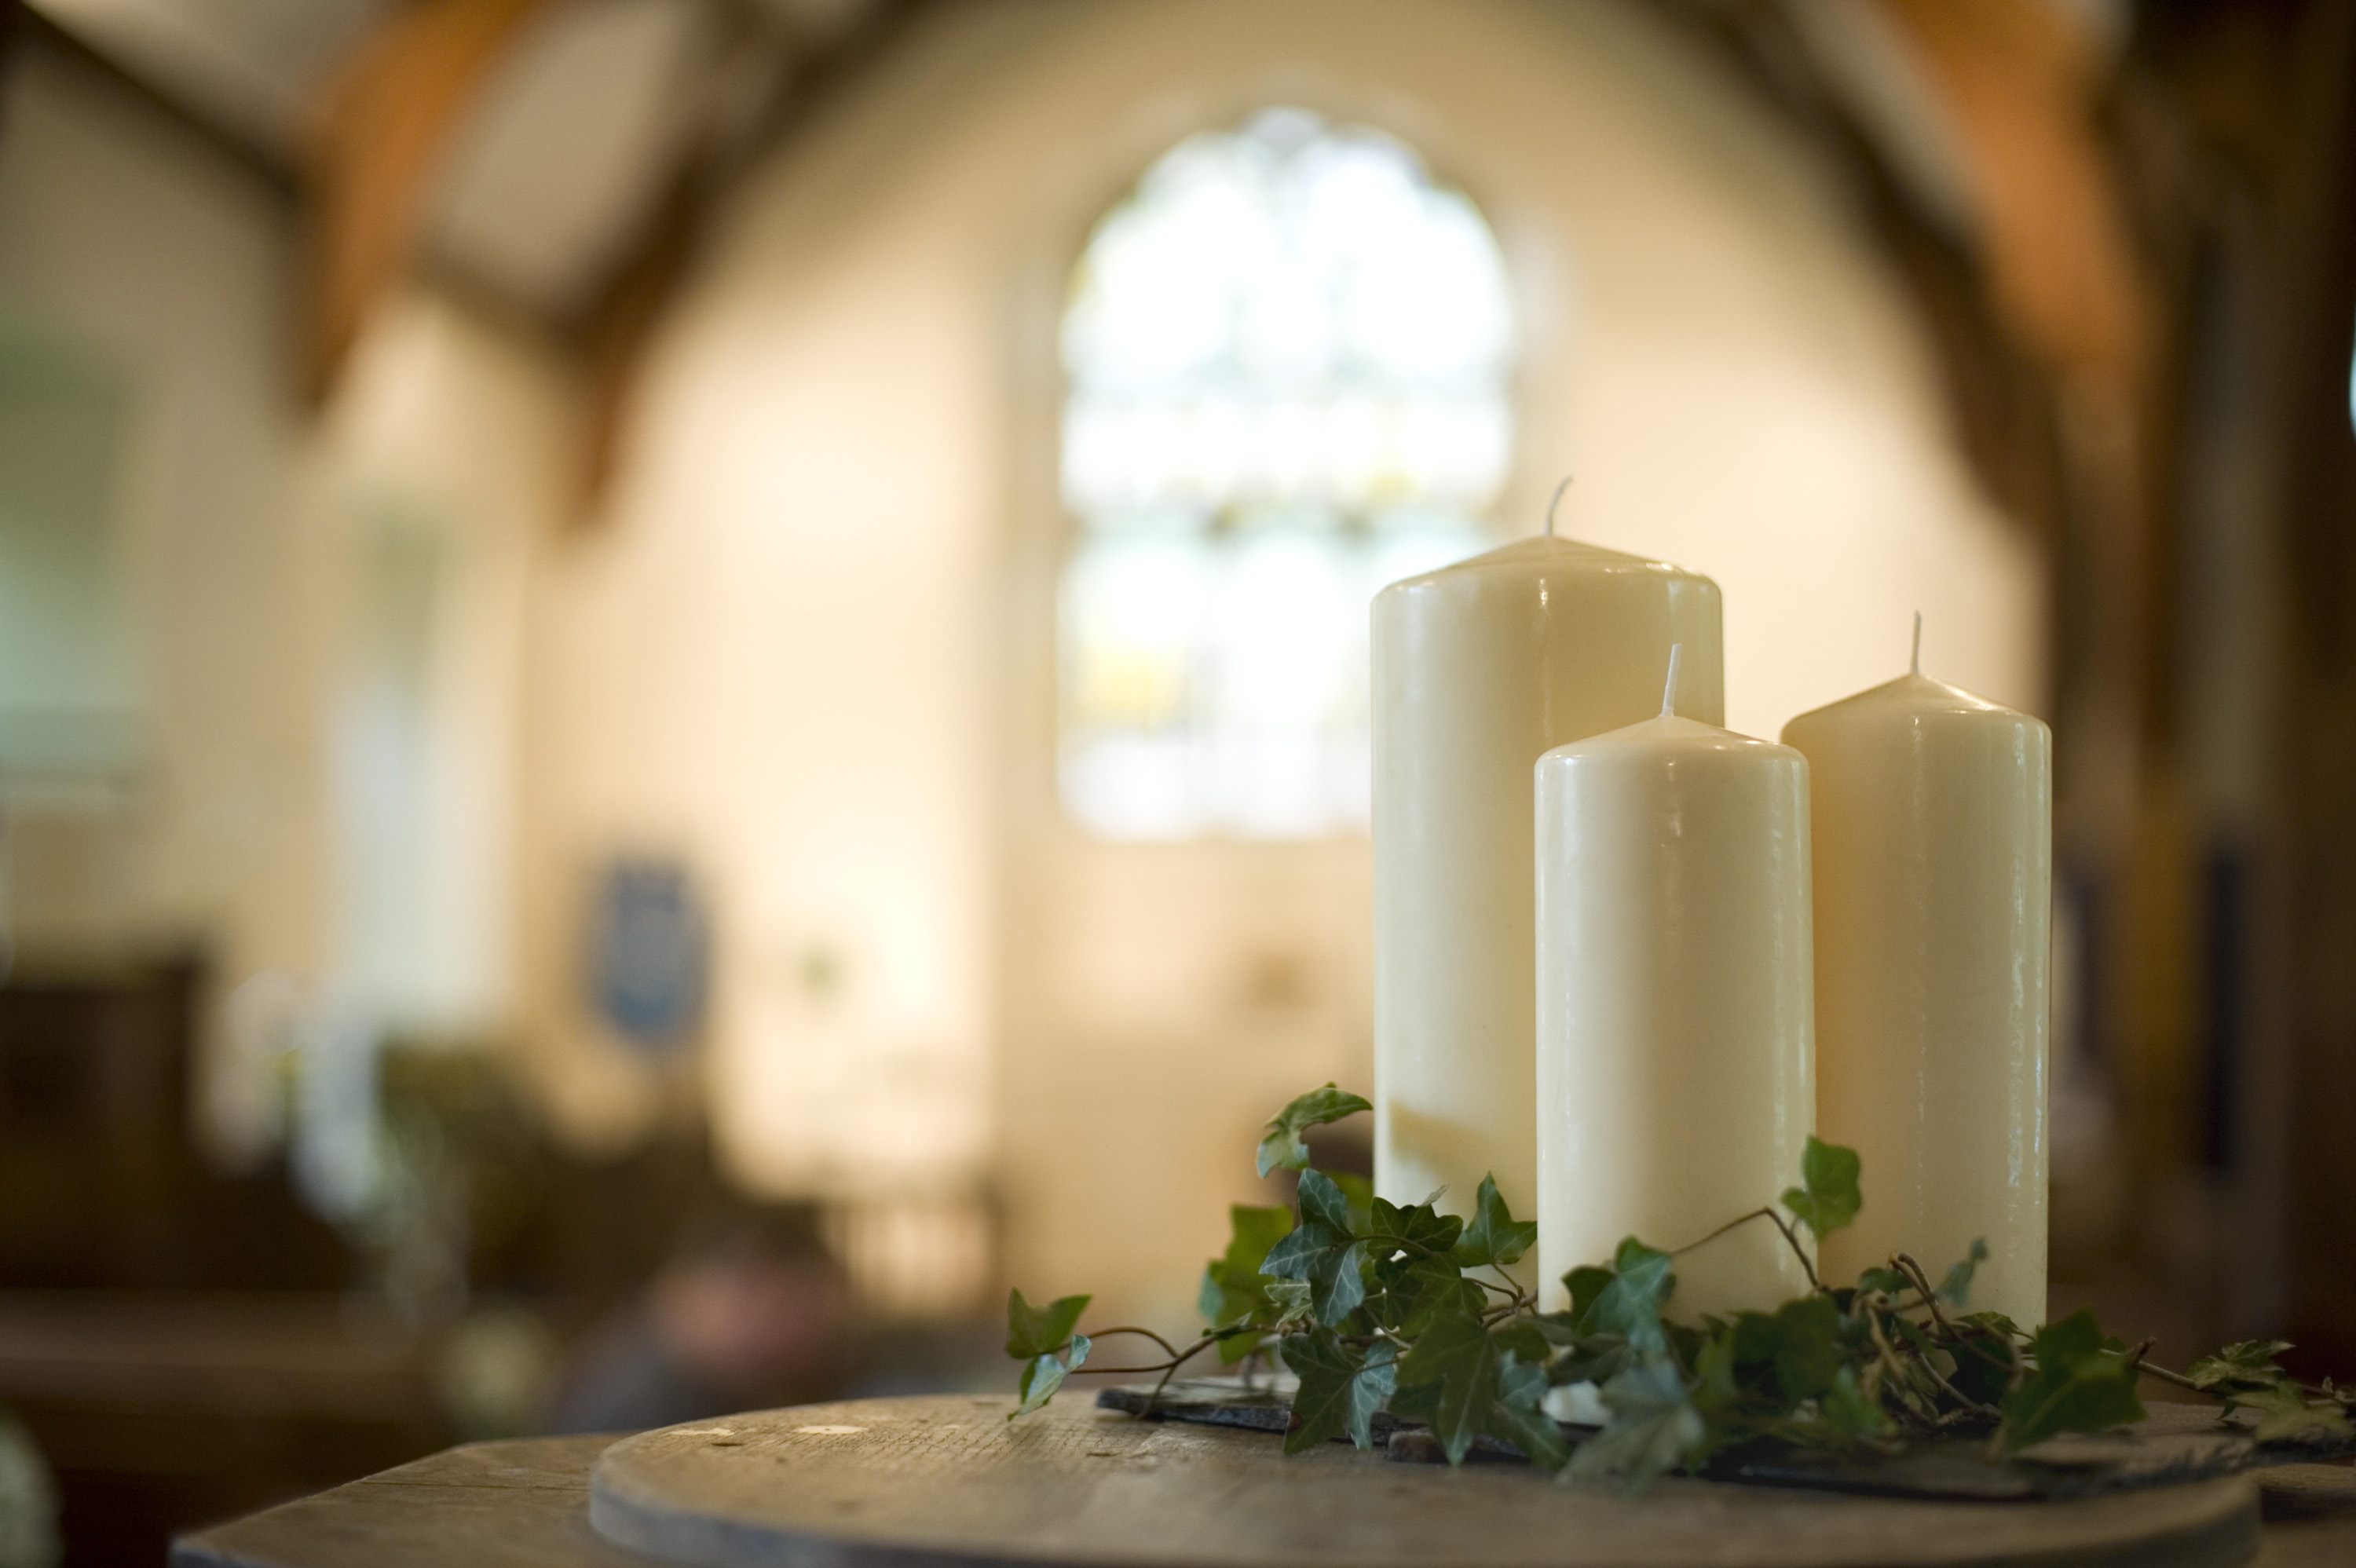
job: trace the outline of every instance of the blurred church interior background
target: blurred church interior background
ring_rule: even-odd
[[[2356,4],[2313,0],[37,0],[0,17],[0,857],[9,966],[0,1005],[0,1477],[56,1502],[0,1561],[158,1562],[168,1533],[475,1436],[641,1424],[838,1392],[997,1386],[1003,1294],[1094,1291],[1105,1317],[1183,1330],[1228,1202],[1267,1199],[1248,1154],[1261,1120],[1301,1088],[1370,1080],[1365,603],[1380,583],[1534,530],[1563,476],[1562,532],[1709,572],[1725,590],[1729,722],[1751,733],[1901,671],[1918,609],[1927,672],[2046,717],[2058,737],[2053,1307],[2087,1304],[2182,1358],[2222,1338],[2281,1334],[2314,1371],[2356,1369]]]

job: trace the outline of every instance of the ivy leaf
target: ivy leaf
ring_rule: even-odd
[[[1437,1317],[1451,1312],[1468,1312],[1477,1316],[1487,1303],[1479,1285],[1462,1277],[1453,1261],[1444,1255],[1413,1259],[1393,1265],[1398,1271],[1387,1284],[1383,1323],[1412,1339],[1423,1333]]]
[[[1231,1239],[1222,1260],[1229,1269],[1241,1273],[1258,1273],[1268,1253],[1293,1226],[1293,1215],[1285,1206],[1255,1207],[1231,1204]]]
[[[1312,1315],[1313,1287],[1306,1281],[1269,1278],[1265,1291],[1278,1314],[1277,1320],[1270,1328],[1280,1330],[1309,1321]]]
[[[1838,1310],[1829,1297],[1816,1294],[1787,1301],[1772,1315],[1746,1311],[1739,1316],[1731,1336],[1736,1369],[1753,1369],[1771,1377],[1776,1392],[1786,1406],[1826,1393],[1847,1360]]]
[[[1697,1412],[1702,1414],[1714,1434],[1730,1430],[1740,1417],[1740,1391],[1737,1376],[1737,1332],[1725,1332],[1707,1342],[1695,1360],[1696,1382],[1689,1396]]]
[[[1090,1349],[1090,1341],[1087,1336],[1072,1335],[1068,1356],[1063,1360],[1053,1354],[1042,1353],[1025,1364],[1018,1381],[1019,1406],[1008,1413],[1009,1422],[1044,1407],[1063,1384],[1066,1377],[1084,1363]]]
[[[1612,1282],[1616,1275],[1612,1268],[1594,1265],[1580,1265],[1572,1269],[1561,1277],[1571,1300],[1569,1316],[1573,1326],[1582,1321],[1596,1300]]]
[[[2228,1400],[2229,1408],[2250,1409],[2261,1417],[2252,1435],[2258,1443],[2279,1441],[2316,1429],[2329,1436],[2346,1437],[2353,1432],[2347,1411],[2335,1401],[2311,1405],[2297,1387],[2283,1381],[2261,1388],[2233,1392]]]
[[[2248,1381],[2272,1383],[2285,1376],[2275,1361],[2281,1352],[2294,1348],[2289,1342],[2276,1340],[2246,1340],[2229,1345],[2193,1362],[2188,1371],[2189,1378],[2200,1389],[2211,1390]]]
[[[1557,1423],[1545,1413],[1542,1403],[1550,1384],[1544,1366],[1525,1361],[1515,1349],[1501,1349],[1497,1365],[1497,1393],[1487,1427],[1492,1435],[1515,1445],[1533,1464],[1550,1471],[1558,1471],[1569,1457],[1569,1445]]]
[[[1641,1352],[1665,1351],[1667,1340],[1660,1318],[1661,1306],[1675,1287],[1672,1255],[1648,1247],[1631,1235],[1620,1244],[1610,1278],[1599,1287],[1578,1319],[1581,1334],[1616,1334]],[[1592,1286],[1596,1283],[1589,1271],[1573,1270],[1573,1276],[1587,1275],[1580,1283]]]
[[[1874,1291],[1895,1298],[1912,1288],[1911,1282],[1904,1275],[1894,1269],[1886,1267],[1875,1267],[1865,1270],[1860,1275],[1856,1288],[1858,1292]]]
[[[1800,1222],[1807,1226],[1818,1242],[1852,1222],[1862,1206],[1859,1181],[1861,1162],[1855,1149],[1826,1143],[1811,1135],[1805,1144],[1803,1165],[1804,1187],[1785,1189],[1781,1200]]]
[[[1287,1454],[1299,1454],[1346,1433],[1360,1449],[1372,1447],[1371,1417],[1392,1394],[1396,1384],[1395,1347],[1386,1339],[1363,1351],[1342,1341],[1330,1328],[1321,1327],[1287,1340],[1284,1352],[1286,1365],[1301,1378],[1283,1448]]]
[[[1846,1364],[1839,1367],[1819,1403],[1825,1421],[1836,1434],[1852,1440],[1878,1436],[1888,1424],[1887,1417],[1878,1404],[1865,1397],[1858,1387],[1854,1368]]]
[[[1651,1357],[1615,1375],[1600,1388],[1601,1397],[1612,1414],[1609,1424],[1579,1447],[1569,1462],[1569,1474],[1580,1477],[1615,1475],[1623,1477],[1631,1493],[1640,1489],[1654,1477],[1676,1467],[1707,1443],[1708,1429],[1675,1365],[1665,1357]]]
[[[1301,1223],[1271,1248],[1261,1266],[1265,1273],[1278,1277],[1307,1281],[1312,1286],[1312,1310],[1318,1323],[1336,1326],[1363,1302],[1365,1287],[1360,1266],[1365,1244],[1351,1232],[1347,1199],[1328,1177],[1313,1169],[1303,1169],[1300,1179]]]
[[[1465,1226],[1463,1221],[1454,1216],[1441,1214],[1430,1203],[1407,1207],[1396,1206],[1378,1197],[1371,1200],[1368,1230],[1377,1252],[1387,1243],[1393,1243],[1392,1251],[1403,1251],[1423,1257],[1447,1254],[1455,1245]]]
[[[1019,1289],[1011,1291],[1008,1311],[1009,1337],[1005,1347],[1008,1356],[1028,1361],[1061,1349],[1072,1339],[1075,1327],[1092,1296],[1079,1294],[1060,1298],[1043,1307],[1032,1307]]]
[[[1273,1306],[1268,1289],[1274,1277],[1260,1272],[1269,1250],[1292,1228],[1292,1217],[1289,1208],[1235,1205],[1231,1207],[1231,1240],[1224,1256],[1207,1263],[1198,1295],[1198,1308],[1212,1328],[1234,1328],[1265,1317]],[[1220,1342],[1223,1360],[1241,1360],[1257,1342],[1248,1336],[1237,1336]]]
[[[1964,1397],[1985,1405],[1998,1405],[2010,1386],[2018,1358],[2016,1333],[2008,1318],[1990,1312],[1956,1320],[1954,1335],[1944,1345],[1955,1363],[1948,1380]]]
[[[1549,1380],[1556,1387],[1587,1381],[1601,1384],[1634,1363],[1640,1352],[1616,1336],[1597,1336],[1578,1339],[1571,1353],[1548,1364]]]
[[[1492,1329],[1492,1339],[1501,1353],[1513,1353],[1530,1365],[1541,1366],[1551,1354],[1551,1349],[1543,1333],[1526,1317],[1515,1317],[1495,1327]]]
[[[1977,1265],[1988,1259],[1989,1252],[1985,1240],[1976,1238],[1971,1244],[1966,1258],[1953,1264],[1947,1272],[1937,1290],[1938,1298],[1954,1307],[1960,1308],[1967,1305],[1969,1289]]]
[[[1487,1427],[1498,1391],[1499,1350],[1476,1315],[1459,1311],[1437,1317],[1398,1362],[1398,1380],[1402,1390],[1434,1384],[1437,1392],[1413,1402],[1429,1422],[1451,1464],[1459,1464],[1477,1436]]]
[[[1331,1082],[1323,1087],[1294,1098],[1268,1124],[1256,1156],[1258,1173],[1263,1177],[1277,1167],[1303,1171],[1309,1165],[1309,1150],[1299,1135],[1310,1126],[1327,1124],[1372,1108],[1371,1104],[1361,1096],[1338,1090]]]
[[[1515,1263],[1536,1244],[1537,1229],[1536,1221],[1515,1222],[1492,1176],[1484,1176],[1478,1189],[1475,1216],[1463,1229],[1453,1253],[1460,1265],[1466,1268]]]
[[[1372,1179],[1341,1171],[1325,1173],[1344,1195],[1351,1230],[1363,1236],[1372,1230],[1372,1207],[1375,1200]]]
[[[2124,1360],[2103,1351],[2118,1347],[2116,1340],[2106,1341],[2091,1309],[2082,1309],[2062,1322],[2039,1328],[2029,1350],[2037,1368],[2001,1402],[2006,1445],[2014,1452],[2064,1432],[2099,1431],[2145,1418],[2145,1413]]]

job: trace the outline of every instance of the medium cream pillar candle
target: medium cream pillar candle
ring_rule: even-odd
[[[1809,758],[1813,787],[1820,1136],[1859,1151],[1864,1205],[1854,1226],[1830,1238],[1823,1259],[1828,1281],[1847,1283],[1896,1251],[1912,1253],[1935,1279],[1979,1237],[1991,1248],[1972,1285],[1970,1307],[2001,1311],[2025,1327],[2044,1321],[2047,1281],[2047,1102],[2051,878],[2051,732],[2041,721],[1920,675],[1920,619],[1912,674],[1791,720],[1782,738]]]
[[[1795,751],[1672,714],[1665,699],[1658,718],[1549,751],[1536,765],[1538,1243],[1541,1294],[1550,1308],[1568,1305],[1560,1276],[1577,1265],[1606,1263],[1626,1235],[1663,1249],[1679,1249],[1768,1204],[1798,1179],[1814,1111],[1807,762]],[[1738,1227],[1676,1259],[1672,1317],[1771,1308],[1808,1287],[1804,1271],[1777,1230],[1763,1221]]]
[[[1483,1175],[1493,1173],[1515,1215],[1529,1218],[1537,1198],[1534,1112],[1532,765],[1550,746],[1629,723],[1655,710],[1670,646],[1687,645],[1681,711],[1716,722],[1724,717],[1719,590],[1707,578],[1672,566],[1552,537],[1549,532],[1387,587],[1375,601],[1372,617],[1376,984],[1375,1053],[1376,1189],[1393,1202],[1416,1203],[1444,1186],[1443,1210],[1469,1215]]]

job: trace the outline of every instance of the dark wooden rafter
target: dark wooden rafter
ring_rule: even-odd
[[[459,124],[507,51],[552,0],[422,0],[394,13],[347,61],[327,91],[305,147],[312,227],[311,305],[305,379],[314,397],[326,395],[375,302],[412,266],[429,191]]]
[[[867,72],[930,0],[872,0],[841,30],[823,39],[785,37],[776,48],[773,78],[749,123],[701,140],[676,168],[637,244],[586,310],[560,329],[579,355],[588,376],[579,519],[594,518],[596,500],[616,464],[635,377],[667,305],[692,267],[709,226],[751,167],[778,144],[810,123]],[[732,30],[742,44],[754,44],[763,28],[740,5],[727,12]]]

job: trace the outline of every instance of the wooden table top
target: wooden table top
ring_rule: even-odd
[[[1069,1399],[1010,1426],[1005,1399],[947,1396],[806,1407],[704,1423],[631,1438],[555,1438],[468,1445],[181,1540],[174,1568],[620,1568],[654,1563],[894,1564],[939,1563],[1317,1564],[1788,1564],[1873,1563],[2218,1563],[2254,1561],[2264,1568],[2356,1564],[2356,1472],[2345,1466],[2292,1465],[2239,1478],[2073,1503],[1960,1503],[1869,1499],[1669,1479],[1633,1499],[1605,1485],[1557,1486],[1520,1466],[1427,1467],[1393,1464],[1342,1445],[1287,1461],[1266,1435],[1134,1420]],[[618,1545],[592,1523],[592,1473],[601,1462],[594,1509],[605,1531],[661,1550],[660,1558]],[[2253,1493],[2265,1501],[2264,1537],[2253,1531]]]

